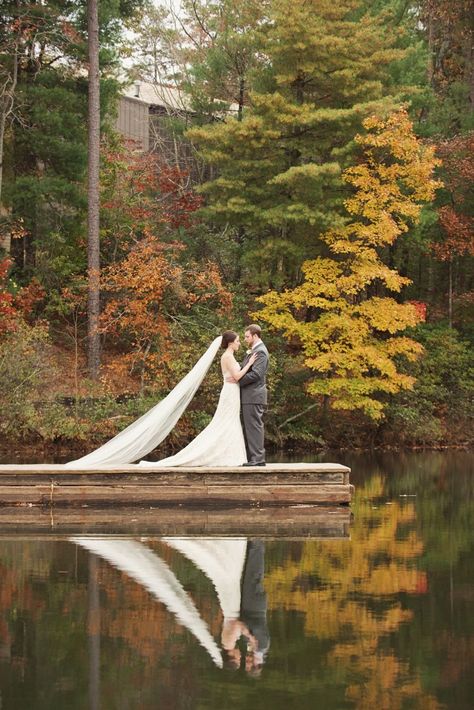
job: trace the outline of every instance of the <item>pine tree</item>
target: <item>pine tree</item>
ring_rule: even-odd
[[[2,26],[17,31],[17,40],[3,57],[6,71],[11,71],[13,60],[17,60],[17,78],[15,92],[15,110],[10,119],[5,139],[4,172],[4,203],[14,219],[22,220],[25,236],[12,240],[12,255],[22,279],[26,280],[36,271],[47,287],[85,267],[85,252],[79,247],[84,236],[84,219],[86,206],[85,185],[87,158],[87,82],[84,76],[86,25],[86,0],[52,0],[48,3],[12,2],[1,7]],[[113,0],[104,0],[101,4],[101,62],[104,67],[111,66],[121,24],[121,13],[129,13],[141,0],[118,3]],[[106,122],[106,115],[117,92],[117,82],[109,78],[102,78],[102,120]]]
[[[269,284],[277,287],[298,282],[301,260],[317,253],[318,241],[313,237],[334,224],[341,223],[341,208],[344,195],[341,174],[353,149],[352,138],[360,127],[362,119],[381,104],[394,105],[385,88],[388,66],[403,53],[392,48],[393,39],[383,26],[381,17],[361,13],[358,0],[345,0],[339,3],[296,0],[273,0],[266,22],[262,24],[260,53],[264,59],[253,81],[254,90],[250,97],[251,104],[242,121],[232,120],[193,130],[189,133],[207,162],[217,167],[219,177],[202,186],[209,202],[204,214],[215,224],[231,223],[241,230],[242,258],[252,284],[263,289]]]

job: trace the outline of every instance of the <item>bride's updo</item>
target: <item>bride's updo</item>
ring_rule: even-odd
[[[235,332],[230,330],[223,332],[221,346],[223,350],[227,349],[228,345],[231,343],[235,341],[238,336],[239,335]]]

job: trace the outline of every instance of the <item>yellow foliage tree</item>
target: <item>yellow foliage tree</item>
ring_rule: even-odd
[[[361,149],[361,162],[345,171],[343,177],[354,191],[344,204],[352,219],[342,226],[330,230],[321,237],[329,249],[329,255],[304,262],[302,269],[304,279],[299,287],[279,293],[273,290],[259,299],[264,308],[255,315],[275,329],[282,331],[285,339],[301,344],[306,366],[317,373],[308,388],[311,394],[328,396],[332,408],[344,410],[362,410],[373,419],[383,418],[384,403],[375,397],[381,393],[392,394],[412,387],[415,379],[400,372],[396,365],[399,355],[413,361],[422,351],[420,344],[402,334],[407,327],[415,325],[422,319],[415,306],[408,303],[402,304],[386,294],[390,292],[398,293],[410,281],[382,262],[383,252],[419,218],[422,203],[432,199],[440,183],[433,178],[433,171],[438,162],[432,148],[421,143],[414,134],[412,125],[405,109],[401,109],[385,118],[371,117],[362,123],[367,132],[354,138]]]

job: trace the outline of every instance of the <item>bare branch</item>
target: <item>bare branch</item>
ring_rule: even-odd
[[[286,425],[291,422],[303,416],[320,405],[319,402],[318,402],[311,405],[302,411],[297,414],[290,417],[285,420],[284,422],[277,426],[277,429],[280,430]]]

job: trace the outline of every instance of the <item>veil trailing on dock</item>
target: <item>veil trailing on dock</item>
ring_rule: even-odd
[[[116,465],[132,463],[146,455],[160,444],[170,432],[189,404],[210,367],[222,341],[220,336],[214,340],[206,351],[190,371],[174,388],[166,397],[141,417],[99,448],[79,459],[66,463],[65,466],[71,468],[101,465]]]

